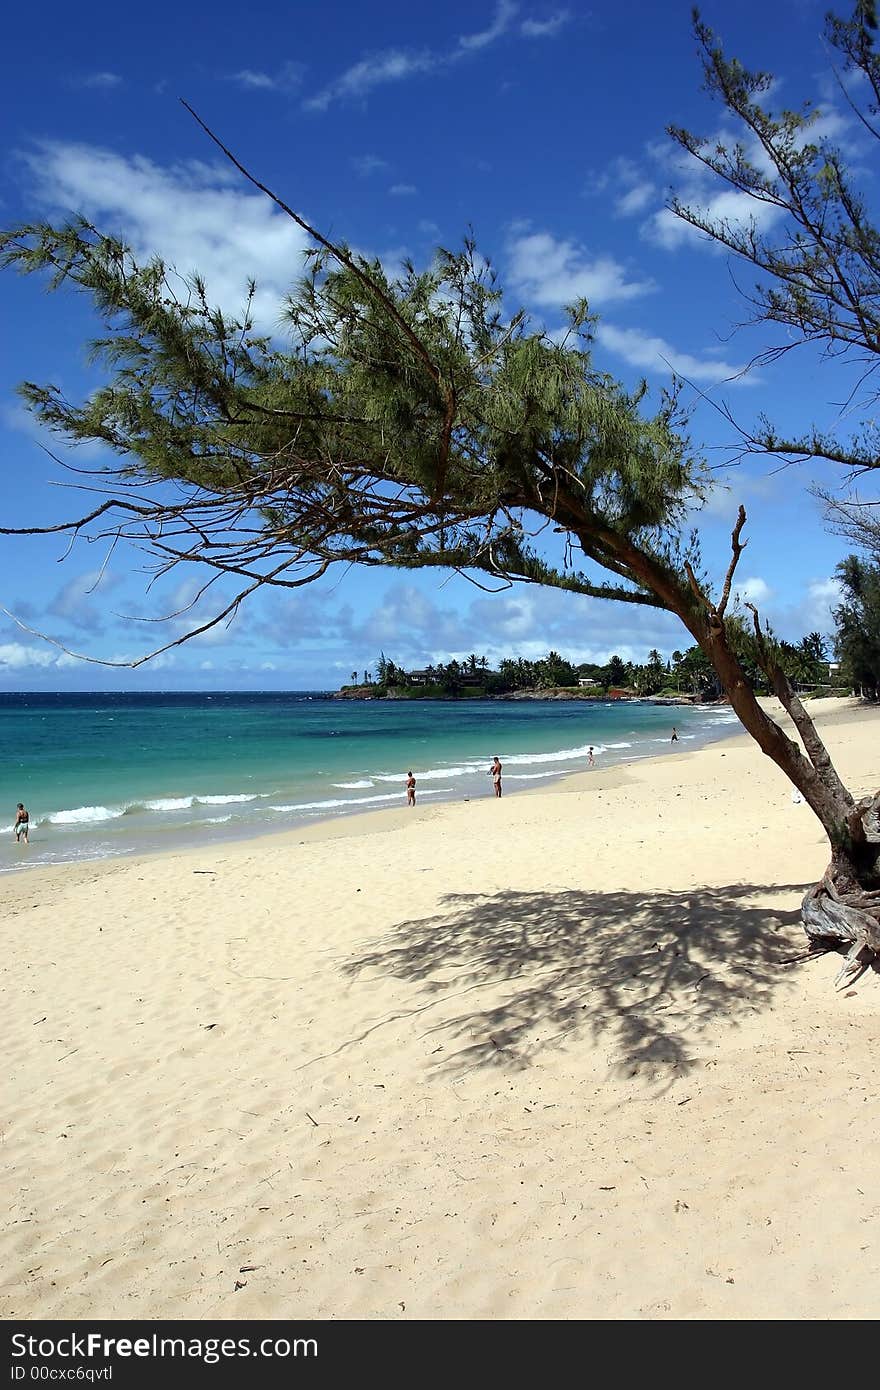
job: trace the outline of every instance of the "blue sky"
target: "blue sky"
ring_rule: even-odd
[[[714,464],[729,458],[732,431],[711,403],[726,404],[748,425],[765,411],[784,428],[837,425],[846,377],[802,350],[740,378],[739,371],[770,340],[767,330],[735,328],[748,316],[726,257],[688,232],[664,207],[671,186],[707,206],[720,192],[683,163],[664,129],[671,122],[711,133],[725,129],[721,112],[705,96],[686,3],[601,0],[589,6],[532,0],[435,4],[365,3],[181,6],[158,0],[145,13],[97,0],[83,12],[53,3],[42,6],[39,39],[26,6],[5,20],[7,130],[0,197],[3,224],[79,211],[141,252],[159,252],[184,272],[201,269],[214,299],[234,310],[248,276],[257,278],[259,320],[274,331],[280,297],[298,275],[305,238],[224,164],[177,100],[184,96],[254,171],[326,232],[393,264],[405,255],[424,262],[437,245],[455,246],[469,227],[499,270],[510,309],[523,305],[550,330],[561,323],[561,306],[583,294],[600,315],[596,362],[629,385],[645,376],[656,391],[668,383],[672,366],[693,384],[693,437]],[[579,660],[633,659],[687,645],[687,635],[670,616],[561,593],[514,589],[488,597],[459,577],[360,570],[329,577],[296,595],[261,593],[232,624],[134,671],[80,663],[0,614],[0,689],[332,688],[385,653],[410,667],[469,653],[539,655],[553,647]],[[739,586],[786,637],[830,627],[834,569],[846,547],[824,531],[808,482],[837,477],[753,460],[733,467],[698,520],[710,569],[723,575],[735,509],[742,500],[750,516]],[[136,554],[105,552],[48,538],[2,538],[3,606],[28,626],[88,655],[125,661],[176,635],[183,621],[145,622],[189,602],[195,589],[177,579],[148,597]],[[23,526],[60,519],[80,503],[67,475],[42,451],[14,389],[20,380],[52,381],[76,397],[98,381],[84,347],[98,328],[85,301],[8,273],[0,277],[0,433],[5,464],[2,517]],[[782,101],[819,101],[824,131],[859,157],[859,130],[830,81],[821,35],[825,0],[743,0],[736,6],[708,0],[702,16],[745,63],[776,72]],[[47,441],[61,456],[85,467],[90,450],[72,454],[56,439]]]

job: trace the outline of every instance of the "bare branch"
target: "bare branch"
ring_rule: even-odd
[[[718,618],[722,619],[724,615],[730,594],[732,582],[739,559],[748,542],[740,543],[740,536],[746,520],[746,513],[744,507],[740,504],[736,523],[731,536],[732,556],[725,579],[721,599],[715,610]]]

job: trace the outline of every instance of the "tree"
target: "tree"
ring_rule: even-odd
[[[855,686],[875,700],[880,689],[880,565],[870,563],[851,555],[836,569],[843,591],[841,604],[834,611],[836,627],[836,648],[845,676]]]
[[[539,688],[546,689],[562,686],[572,686],[577,684],[577,678],[574,669],[568,661],[555,651],[550,651],[545,659],[537,663],[536,682]]]
[[[690,693],[701,698],[709,698],[717,694],[719,689],[717,678],[705,653],[697,646],[693,646],[684,654],[678,668],[679,679],[686,685]]]
[[[828,663],[828,644],[826,639],[820,632],[814,631],[804,636],[800,645],[805,654],[819,666]]]
[[[627,672],[626,667],[621,658],[615,654],[610,659],[606,671],[606,685],[614,687],[620,687],[625,685],[627,677]]]
[[[658,650],[652,649],[649,654],[646,669],[647,685],[646,694],[656,694],[666,683],[666,670]]]
[[[408,265],[394,282],[380,266],[327,239],[275,199],[317,242],[308,274],[287,300],[286,321],[295,345],[287,351],[256,335],[246,313],[237,323],[211,305],[198,277],[186,297],[175,294],[170,269],[157,260],[139,267],[126,247],[84,223],[22,227],[3,236],[6,261],[25,271],[50,270],[53,286],[72,285],[90,294],[110,333],[97,348],[109,372],[106,384],[80,406],[52,386],[24,385],[25,398],[39,420],[73,440],[102,440],[120,459],[98,478],[107,499],[85,515],[46,529],[140,543],[163,571],[199,563],[236,588],[199,632],[221,621],[258,588],[312,583],[337,563],[444,568],[489,585],[534,584],[673,612],[702,650],[745,728],[803,795],[828,834],[832,858],[824,880],[803,900],[804,925],[817,940],[851,940],[856,950],[880,951],[880,931],[870,895],[879,887],[878,849],[865,826],[870,810],[845,789],[811,720],[783,674],[776,643],[753,609],[752,651],[797,728],[800,748],[759,705],[737,650],[742,626],[730,609],[746,517],[741,507],[732,535],[730,564],[717,590],[703,571],[697,534],[681,531],[687,512],[704,494],[706,470],[683,434],[674,398],[647,415],[644,390],[630,394],[592,363],[588,309],[573,305],[567,334],[559,340],[530,329],[523,313],[502,319],[500,289],[472,242],[459,253],[441,252],[426,272]],[[534,548],[533,537],[549,523],[565,537],[564,559],[553,566]],[[442,679],[454,689],[458,676],[451,662]]]
[[[678,217],[759,271],[760,278],[746,294],[756,322],[781,325],[785,331],[781,342],[767,348],[756,361],[772,361],[799,345],[812,342],[855,368],[854,394],[864,394],[862,419],[880,396],[875,375],[880,364],[880,233],[839,149],[821,134],[820,112],[807,100],[799,110],[786,109],[774,114],[769,105],[779,88],[770,73],[748,70],[738,59],[726,57],[720,42],[694,11],[694,29],[702,59],[706,88],[736,120],[740,130],[734,142],[704,137],[679,127],[668,127],[671,137],[724,185],[755,207],[754,216],[714,215],[675,196],[669,206]],[[825,42],[844,70],[838,80],[865,137],[880,140],[880,60],[874,46],[874,5],[859,0],[850,19],[826,16]],[[813,427],[795,438],[782,437],[766,419],[754,430],[739,428],[747,451],[762,451],[795,460],[824,458],[863,472],[880,466],[880,429],[871,421],[848,443]],[[837,499],[821,493],[834,512]]]
[[[457,659],[452,659],[448,664],[438,664],[438,684],[444,693],[456,698],[462,689],[462,668]]]
[[[682,663],[684,659],[683,653],[677,649],[673,651],[671,661],[671,674],[676,684],[676,689],[680,691],[682,678]]]

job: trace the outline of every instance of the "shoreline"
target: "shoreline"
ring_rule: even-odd
[[[524,796],[376,812],[252,842],[11,875],[2,919],[7,1066],[0,1080],[8,1218],[0,1238],[6,1272],[0,1304],[7,1319],[153,1318],[302,1319],[851,1319],[871,1316],[880,1259],[864,1182],[864,1157],[876,1147],[872,1052],[880,1015],[880,982],[873,972],[836,995],[837,955],[804,962],[799,900],[829,859],[821,826],[745,733],[701,748],[574,775]],[[880,710],[815,710],[835,765],[854,793],[880,784]]]
[[[352,803],[351,809],[337,809],[282,826],[267,820],[221,829],[215,827],[206,835],[202,826],[188,825],[177,829],[168,823],[141,831],[131,844],[117,843],[111,852],[73,852],[70,858],[30,863],[25,860],[0,867],[0,879],[49,870],[121,861],[134,862],[180,852],[222,852],[226,846],[242,845],[288,835],[307,835],[308,840],[337,836],[336,824],[394,815],[404,807],[404,795],[401,789],[400,804],[369,809]],[[613,746],[602,755],[594,768],[545,773],[531,785],[519,786],[516,774],[508,772],[507,776],[516,786],[515,791],[505,788],[505,799],[549,791],[572,778],[609,773],[614,769],[663,758],[666,754],[662,747],[634,755],[623,753]],[[699,735],[685,732],[681,735],[676,756],[680,757],[742,734],[742,727],[727,703],[690,706],[695,711],[729,711],[732,718]],[[417,790],[417,813],[423,815],[433,806],[477,803],[483,798],[458,788],[437,794],[423,788]],[[46,842],[45,828],[33,821],[36,846]],[[657,705],[657,701],[646,699],[635,703]],[[167,842],[174,834],[180,834],[176,844]]]

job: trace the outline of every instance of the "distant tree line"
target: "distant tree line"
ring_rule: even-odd
[[[683,652],[676,649],[667,661],[653,648],[644,663],[629,662],[614,654],[605,664],[572,661],[552,650],[543,658],[506,657],[493,667],[485,655],[470,654],[467,658],[435,663],[421,669],[408,669],[381,653],[373,669],[364,671],[364,683],[377,697],[392,692],[409,698],[502,696],[518,691],[585,690],[600,697],[616,690],[637,696],[688,695],[704,699],[718,698],[722,692],[712,666],[700,647],[695,645]],[[873,695],[880,684],[880,569],[851,558],[840,570],[845,589],[849,575],[849,596],[837,611],[838,633],[833,645],[818,632],[809,633],[797,643],[779,642],[780,658],[789,680],[802,692],[836,685]],[[751,633],[744,623],[739,630],[739,658],[752,687],[760,693],[769,691],[768,681],[750,655]],[[865,625],[865,609],[873,604],[871,624]],[[836,651],[841,660],[831,665],[831,651]],[[352,671],[353,685],[357,685],[357,673]]]

